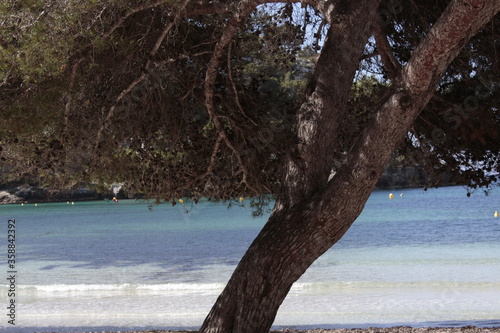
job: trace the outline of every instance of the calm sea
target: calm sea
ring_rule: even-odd
[[[187,201],[174,207],[168,204],[149,206],[147,202],[127,201],[117,202],[86,202],[0,206],[0,250],[3,280],[0,284],[1,309],[0,332],[64,331],[195,328],[199,327],[244,252],[264,224],[267,216],[252,219],[248,201],[244,201],[246,208],[203,202],[193,206]],[[316,262],[294,286],[278,313],[274,328],[324,328],[406,325],[417,326],[500,326],[500,218],[494,218],[494,211],[500,211],[500,189],[492,189],[487,196],[481,190],[468,197],[461,186],[424,191],[420,189],[393,191],[394,199],[389,199],[389,191],[377,191],[372,194],[362,214],[342,240]],[[15,297],[9,297],[10,284],[7,261],[7,226],[9,218],[16,221]],[[15,300],[15,326],[9,324],[9,301]]]

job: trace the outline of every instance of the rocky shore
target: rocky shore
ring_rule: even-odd
[[[111,198],[116,197],[120,199],[126,198],[126,197],[121,184],[110,185],[109,191],[104,192],[100,192],[95,189],[91,189],[84,187],[78,187],[71,189],[58,189],[44,188],[26,184],[21,186],[0,188],[0,204],[11,204],[30,203],[53,202],[78,201],[101,200],[104,198]]]
[[[14,186],[0,185],[0,204],[17,204],[25,202],[53,202],[70,201],[101,200],[104,198],[111,198],[115,197],[121,199],[136,197],[134,193],[126,193],[124,184],[114,184],[110,186],[108,191],[100,192],[94,189],[90,189],[82,186],[71,189],[56,189],[44,188],[26,184]],[[426,182],[426,176],[422,169],[415,167],[407,167],[401,168],[388,166],[385,170],[376,186],[377,189],[391,189],[421,187],[425,186]],[[450,183],[445,175],[440,181],[442,186],[451,185],[455,185]]]
[[[122,184],[117,184],[111,185],[108,191],[102,192],[84,187],[79,187],[71,189],[56,189],[46,188],[26,184],[13,187],[6,186],[0,187],[0,204],[12,204],[31,203],[54,202],[79,201],[101,200],[105,198],[110,199],[114,197],[121,199],[130,198],[135,196],[126,193]],[[413,173],[405,174],[392,178],[386,175],[381,179],[381,186],[378,188],[397,188],[404,187],[404,177],[410,177]]]
[[[36,202],[48,202],[71,201],[94,200],[100,199],[102,196],[97,191],[84,188],[81,188],[69,190],[56,190],[27,185],[23,185],[18,187],[6,189],[0,191],[0,204],[17,204],[27,202],[33,203]]]

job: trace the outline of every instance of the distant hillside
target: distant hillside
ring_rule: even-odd
[[[127,198],[123,184],[117,184],[111,185],[108,191],[100,192],[94,189],[90,189],[82,186],[74,189],[54,189],[25,184],[13,184],[5,185],[0,185],[0,204],[9,204],[27,202],[52,202],[71,201],[100,200],[113,197],[122,198]],[[377,184],[377,189],[386,189],[405,188],[422,187],[427,185],[427,178],[423,170],[417,167],[396,167],[388,166]],[[441,185],[451,185],[444,176],[440,181]]]
[[[380,189],[407,188],[419,187],[428,186],[428,178],[424,171],[421,168],[413,166],[414,167],[396,167],[390,166],[385,169],[376,187]],[[440,186],[455,185],[449,181],[449,177],[443,174],[439,181]]]

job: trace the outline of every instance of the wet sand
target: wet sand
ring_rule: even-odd
[[[435,328],[416,328],[401,326],[402,327],[379,328],[351,329],[312,329],[304,330],[288,329],[273,331],[269,333],[500,333],[500,327],[489,328],[485,327],[475,327],[471,326],[448,328],[439,327]],[[151,330],[147,331],[138,331],[116,332],[105,331],[85,332],[86,333],[196,333],[199,331],[186,331],[188,330],[180,331],[158,330]]]

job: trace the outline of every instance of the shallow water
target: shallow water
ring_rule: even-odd
[[[8,219],[16,219],[16,326],[8,325],[6,314],[0,324],[0,331],[11,332],[54,331],[76,331],[104,329],[123,330],[135,328],[198,328],[246,249],[262,227],[267,217],[252,219],[250,209],[203,202],[193,206],[188,202],[174,207],[164,204],[149,209],[146,202],[126,201],[117,202],[96,202],[0,206],[0,219],[6,225]],[[487,197],[480,191],[467,198],[465,189],[458,186],[426,191],[417,189],[394,192],[394,199],[388,199],[389,191],[377,191],[372,194],[362,214],[340,242],[318,260],[294,286],[281,308],[275,322],[275,327],[326,328],[405,325],[422,326],[457,326],[461,325],[500,326],[500,218],[493,218],[494,211],[500,211],[500,193],[493,189]],[[3,304],[9,305],[8,284],[0,285]],[[7,246],[2,246],[4,252],[2,266],[7,277]],[[6,244],[6,226],[1,233],[1,244]]]

